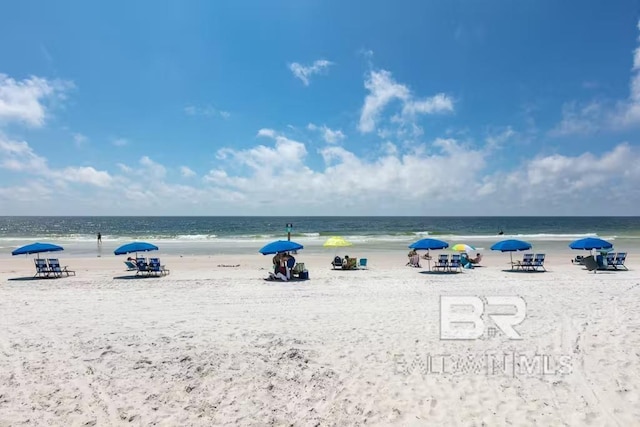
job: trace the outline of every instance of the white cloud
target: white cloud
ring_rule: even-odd
[[[564,103],[562,114],[562,121],[549,133],[553,136],[582,135],[591,134],[599,129],[602,125],[602,120],[604,108],[602,104],[593,100],[590,104],[580,105],[575,102]]]
[[[142,165],[144,169],[137,171],[141,174],[155,179],[163,179],[166,175],[166,168],[162,165],[152,160],[147,156],[143,156],[140,160],[140,165]]]
[[[395,81],[389,71],[384,70],[374,71],[370,72],[364,84],[369,93],[365,98],[360,117],[359,130],[364,133],[375,131],[380,116],[384,109],[393,101],[398,101],[402,103],[402,114],[395,116],[394,121],[405,124],[411,124],[416,115],[450,112],[454,111],[453,100],[443,93],[436,94],[435,96],[423,99],[415,99],[408,87]]]
[[[614,115],[613,121],[615,125],[631,126],[640,124],[640,45],[634,50],[633,58],[632,74],[630,84],[630,92],[628,100],[619,103],[617,112]],[[637,24],[637,29],[640,30],[640,20]],[[637,41],[640,44],[640,36]]]
[[[30,126],[39,127],[43,125],[47,117],[48,109],[47,102],[64,97],[64,93],[73,86],[72,83],[58,80],[48,80],[44,78],[33,76],[20,81],[0,73],[0,122],[20,122]]]
[[[339,142],[346,138],[344,134],[341,130],[335,130],[331,129],[325,125],[319,126],[312,123],[307,124],[307,129],[314,131],[319,131],[325,141],[330,144],[334,144]]]
[[[183,177],[188,178],[195,176],[196,174],[192,169],[186,166],[181,166],[180,168],[180,172]]]
[[[537,156],[516,168],[511,172],[497,174],[491,178],[497,190],[495,203],[507,206],[513,202],[520,203],[523,209],[536,213],[577,214],[617,214],[616,209],[632,208],[640,203],[640,170],[637,166],[640,162],[640,151],[625,142],[598,156],[588,152],[571,156],[556,154],[545,156]],[[626,214],[633,213],[629,209]]]
[[[205,106],[201,107],[190,105],[184,108],[185,114],[193,116],[216,117],[221,117],[226,120],[231,116],[230,112],[222,110],[219,110],[211,106]]]
[[[88,138],[84,135],[80,133],[74,133],[73,136],[74,142],[77,147],[80,147],[84,145],[88,140]]]
[[[304,144],[281,135],[270,129],[262,129],[258,134],[275,140],[275,144],[274,148],[263,145],[259,145],[250,149],[242,150],[236,150],[229,148],[219,150],[218,154],[218,158],[234,165],[244,165],[262,175],[281,168],[286,169],[302,165],[307,152]]]
[[[275,137],[276,133],[273,129],[263,128],[259,130],[257,134],[258,137],[267,137],[271,138]]]
[[[428,154],[419,150],[401,154],[393,144],[384,144],[382,148],[384,154],[378,158],[365,160],[345,148],[334,145],[325,146],[319,153],[324,161],[324,168],[314,170],[309,166],[308,153],[304,144],[276,134],[274,146],[258,146],[245,150],[226,149],[225,153],[226,161],[218,167],[210,171],[204,180],[218,188],[245,195],[244,203],[256,209],[263,208],[281,212],[282,203],[280,198],[272,196],[282,192],[285,187],[288,200],[295,200],[301,212],[317,212],[337,214],[369,209],[373,212],[390,209],[400,213],[398,207],[414,205],[430,197],[432,202],[446,199],[467,200],[473,196],[475,174],[484,168],[484,153],[464,146],[453,140],[439,141],[435,144],[435,152]],[[468,192],[450,191],[450,172],[453,168],[469,174]],[[249,173],[235,174],[232,167],[224,165],[236,165]]]
[[[486,147],[493,150],[503,148],[504,145],[514,137],[518,134],[513,129],[509,126],[504,129],[496,133],[493,133],[486,137],[485,141],[486,143]]]
[[[346,214],[416,214],[449,215],[461,212],[481,215],[518,214],[633,213],[640,202],[640,149],[629,144],[621,144],[604,153],[555,154],[530,158],[501,172],[488,172],[491,152],[519,134],[509,127],[493,131],[481,148],[466,136],[467,143],[453,137],[437,138],[428,143],[402,146],[386,141],[370,148],[364,157],[342,146],[328,144],[318,151],[310,152],[305,144],[276,131],[262,132],[269,142],[244,149],[224,148],[219,151],[219,160],[201,180],[190,181],[190,186],[167,182],[167,167],[145,156],[132,166],[117,164],[118,176],[87,166],[70,166],[54,169],[25,142],[0,138],[0,166],[5,172],[28,175],[25,185],[0,187],[0,212],[31,213],[47,199],[49,190],[56,193],[56,214],[82,213],[93,214],[118,214],[125,210],[134,214],[258,214],[262,213],[335,215]],[[193,176],[189,165],[178,168],[184,177]],[[80,185],[90,185],[90,193]],[[62,210],[66,206],[75,210]]]
[[[451,98],[442,93],[440,93],[432,97],[421,100],[413,100],[405,103],[403,110],[403,114],[407,115],[426,114],[431,114],[443,112],[453,112],[453,102]]]
[[[112,143],[114,146],[121,147],[125,146],[129,144],[129,142],[127,139],[123,138],[116,138],[112,140]]]
[[[633,62],[629,87],[629,95],[627,99],[616,102],[597,100],[593,100],[587,103],[570,102],[563,105],[561,122],[549,133],[553,136],[582,135],[594,133],[602,129],[614,131],[640,125],[640,36],[638,40],[639,46],[633,51]],[[636,26],[640,31],[640,20]]]
[[[20,172],[43,177],[58,184],[87,184],[100,187],[107,187],[112,183],[112,179],[111,175],[104,171],[99,171],[92,167],[77,167],[71,166],[61,169],[56,169],[50,168],[47,161],[44,157],[37,155],[27,142],[23,141],[11,141],[0,134],[0,168],[8,170],[12,172]]]
[[[92,167],[67,167],[59,171],[51,171],[51,176],[66,181],[76,183],[90,184],[99,187],[106,187],[110,186],[112,182],[112,178],[108,172],[104,171],[99,171]]]
[[[321,59],[313,62],[313,64],[306,66],[296,62],[289,64],[289,68],[295,77],[301,80],[306,87],[310,84],[310,78],[312,75],[319,74],[327,70],[329,66],[333,65],[333,63],[327,60]]]

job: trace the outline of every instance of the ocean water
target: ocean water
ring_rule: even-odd
[[[291,239],[303,244],[308,250],[322,250],[322,244],[329,236],[338,235],[367,250],[405,250],[408,244],[423,237],[434,237],[453,243],[467,243],[483,249],[504,238],[516,238],[529,241],[536,247],[566,248],[569,242],[584,236],[598,236],[612,241],[616,247],[640,245],[640,217],[0,217],[0,253],[7,253],[19,246],[36,241],[43,241],[61,244],[71,253],[92,255],[111,252],[113,248],[133,240],[149,241],[158,245],[161,250],[181,254],[229,253],[255,251],[270,241],[288,238],[285,229],[287,222],[293,225]],[[96,236],[99,231],[102,235],[103,244],[98,248]]]

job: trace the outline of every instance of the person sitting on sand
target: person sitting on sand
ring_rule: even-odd
[[[274,271],[274,273],[278,271],[277,270],[281,263],[281,259],[282,255],[281,253],[277,253],[272,259]]]
[[[482,259],[482,255],[479,253],[477,253],[475,258],[469,258],[469,260],[472,264],[476,264],[480,263]]]
[[[409,253],[408,254],[408,258],[412,258],[413,256],[417,255],[417,251],[415,249],[411,249]]]
[[[275,268],[275,273],[271,273],[269,274],[269,278],[270,280],[274,280],[278,279],[283,281],[287,281],[288,279],[286,272],[286,267],[280,264]]]
[[[347,255],[345,255],[342,264],[342,269],[349,269],[349,256]]]

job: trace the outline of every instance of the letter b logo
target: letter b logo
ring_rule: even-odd
[[[472,340],[481,338],[485,331],[486,325],[483,315],[487,306],[506,306],[515,307],[516,311],[512,314],[487,314],[496,326],[510,339],[515,340],[523,339],[513,327],[520,324],[526,316],[526,303],[521,297],[513,296],[486,296],[486,304],[481,298],[474,296],[441,296],[440,305],[440,338],[444,340]]]

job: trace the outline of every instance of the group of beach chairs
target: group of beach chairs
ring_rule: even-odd
[[[517,260],[512,262],[511,265],[513,270],[532,271],[540,271],[538,270],[546,271],[544,264],[545,258],[545,254],[541,254],[525,253],[522,260]]]
[[[589,271],[602,270],[628,270],[625,264],[627,253],[625,252],[613,253],[615,252],[610,252],[603,256],[602,254],[595,256],[591,255],[586,257],[582,256],[577,256],[571,262],[575,264],[585,266]]]
[[[434,264],[431,270],[443,272],[455,272],[462,271],[463,268],[473,268],[473,264],[477,264],[478,261],[472,261],[464,254],[454,254],[450,255],[444,254],[440,254]],[[421,268],[420,261],[421,257],[415,253],[414,255],[410,256],[407,265],[412,267]],[[430,255],[424,255],[421,259],[431,260]]]
[[[148,260],[144,258],[138,258],[134,261],[129,260],[124,262],[127,267],[127,271],[135,271],[136,275],[159,276],[163,276],[169,274],[170,270],[166,269],[164,265],[162,265],[159,258],[149,258]]]
[[[446,254],[441,254],[436,261],[433,266],[433,270],[438,271],[447,272],[451,272],[462,271],[462,263],[460,254],[453,254],[450,256]]]
[[[331,263],[333,269],[352,270],[363,269],[367,269],[367,258],[362,258],[358,259],[354,257],[349,257],[347,256],[343,259],[337,255]]]
[[[41,259],[39,258],[34,260],[36,268],[36,273],[33,277],[48,278],[58,278],[64,276],[68,276],[72,275],[75,276],[75,271],[69,270],[67,266],[61,267],[60,263],[58,259]]]

